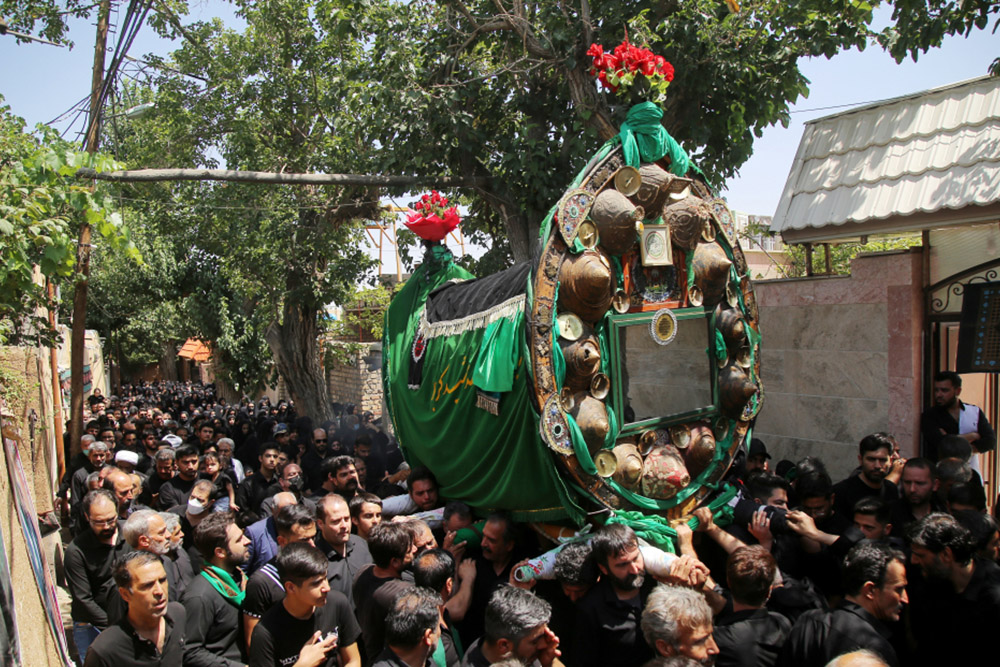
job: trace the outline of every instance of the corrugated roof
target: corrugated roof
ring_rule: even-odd
[[[930,214],[1000,203],[1000,78],[984,77],[887,101],[808,121],[771,227],[789,239],[813,241],[878,232],[890,222],[893,230],[922,229],[935,218],[926,215],[908,220],[902,219],[917,213]],[[969,209],[971,217],[978,215],[976,208]]]

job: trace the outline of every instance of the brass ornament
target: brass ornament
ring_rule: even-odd
[[[616,292],[612,300],[612,306],[618,314],[624,314],[628,312],[631,306],[629,298],[625,291],[619,288]]]
[[[739,297],[737,289],[731,281],[726,284],[726,291],[725,302],[732,308],[736,308],[739,304]]]
[[[629,166],[623,166],[615,173],[614,182],[615,189],[626,197],[630,197],[639,191],[642,181],[640,173],[636,168]]]
[[[701,233],[702,241],[710,243],[716,241],[716,230],[710,218],[704,221],[704,225]]]
[[[606,374],[602,373],[597,373],[592,378],[590,386],[590,392],[591,396],[599,400],[604,400],[609,394],[611,385],[610,380]]]
[[[576,391],[589,391],[592,377],[599,371],[601,356],[599,342],[588,326],[585,333],[578,339],[568,343],[560,342],[565,361],[566,374],[564,385]]]
[[[676,336],[678,327],[676,315],[668,308],[663,308],[656,312],[650,322],[649,328],[651,337],[658,345],[665,346],[672,342]]]
[[[593,398],[587,394],[581,393],[576,396],[576,404],[571,412],[581,431],[589,450],[593,453],[603,448],[605,439],[610,428],[606,407],[603,402]]]
[[[576,255],[568,254],[560,267],[559,278],[560,283],[559,296],[560,310],[573,312],[586,322],[593,324],[602,318],[610,306],[614,294],[617,288],[616,278],[607,257],[599,250],[589,250]]]
[[[712,430],[708,425],[700,424],[691,429],[691,444],[682,454],[690,474],[695,477],[708,467],[714,459],[716,447],[716,439]]]
[[[568,387],[564,387],[559,394],[559,400],[561,408],[568,413],[572,411],[575,406],[575,398],[573,390]]]
[[[597,226],[600,236],[600,244],[604,250],[613,255],[621,255],[633,247],[637,240],[636,223],[642,220],[644,216],[644,211],[641,207],[637,207],[622,193],[613,189],[607,189],[598,194],[591,208],[591,218]]]
[[[713,432],[717,441],[721,441],[725,440],[729,433],[730,427],[730,420],[724,417],[717,417],[714,422],[713,427]]]
[[[669,195],[671,183],[678,179],[658,165],[653,163],[646,163],[641,166],[639,171],[641,179],[639,187],[632,199],[647,211],[657,211],[661,210]]]
[[[569,436],[569,429],[557,396],[553,394],[548,399],[543,406],[539,426],[541,437],[551,449],[562,455],[572,455],[574,451]]]
[[[668,201],[662,211],[663,223],[670,227],[672,241],[676,245],[687,250],[694,250],[701,239],[703,230],[706,223],[710,218],[710,213],[700,200],[694,197],[689,196],[679,201]]]
[[[743,369],[735,364],[731,364],[720,371],[718,378],[718,388],[720,403],[720,410],[722,414],[732,419],[741,419],[744,413],[744,409],[757,390],[756,386]]]
[[[654,447],[644,458],[641,489],[644,496],[657,499],[668,499],[674,496],[690,483],[691,478],[683,459],[677,449],[670,445]]]
[[[729,350],[738,349],[746,342],[746,325],[741,313],[737,309],[731,308],[723,308],[721,303],[716,314],[716,326],[722,334]]]
[[[562,339],[569,341],[577,341],[584,333],[584,323],[578,316],[571,312],[565,312],[557,315],[557,321],[559,325],[559,334]]]
[[[690,445],[691,439],[691,429],[686,425],[681,424],[669,427],[670,438],[670,442],[680,450],[686,449]]]
[[[581,222],[577,229],[577,237],[585,248],[592,249],[598,245],[599,241],[599,233],[597,227],[591,220],[588,219]]]
[[[626,443],[616,446],[612,451],[616,458],[617,464],[613,479],[622,486],[631,490],[636,490],[641,482],[643,467],[643,459],[635,445]]]
[[[601,450],[594,455],[594,463],[599,477],[606,478],[613,476],[617,470],[618,462],[614,453],[609,450]]]
[[[566,194],[559,206],[559,216],[558,220],[560,233],[567,245],[572,245],[579,231],[579,226],[587,216],[594,199],[594,194],[583,189],[575,189]]]
[[[709,306],[713,306],[719,302],[725,293],[725,288],[728,281],[732,261],[727,256],[724,249],[718,243],[700,243],[695,250],[692,259],[696,284],[704,296],[704,303]]]
[[[688,291],[688,301],[690,306],[699,307],[704,304],[704,296],[701,289],[696,285],[692,285]]]

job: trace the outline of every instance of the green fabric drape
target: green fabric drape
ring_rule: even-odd
[[[414,390],[407,385],[413,344],[428,293],[451,279],[469,279],[471,275],[453,263],[449,255],[443,262],[424,262],[395,297],[385,315],[383,379],[386,399],[400,445],[410,465],[425,465],[435,472],[443,496],[465,501],[481,513],[504,508],[520,521],[543,521],[582,517],[569,497],[549,451],[539,437],[538,418],[532,407],[523,314],[497,321],[485,327],[427,339],[423,359],[422,383]],[[479,388],[501,393],[498,417],[476,406]]]
[[[200,573],[212,586],[216,591],[237,608],[241,607],[243,601],[245,597],[245,593],[235,581],[231,574],[220,568],[206,563],[205,567]]]
[[[691,165],[688,155],[662,125],[663,110],[657,104],[647,101],[630,107],[625,122],[621,125],[619,136],[622,146],[624,158],[627,165],[638,168],[642,162],[654,162],[665,156],[670,156],[670,172],[677,176],[685,176]]]

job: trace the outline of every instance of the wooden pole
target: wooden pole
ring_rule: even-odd
[[[64,426],[63,422],[61,385],[58,368],[58,361],[57,346],[50,347],[50,370],[52,377],[52,388],[54,435],[56,447],[56,455],[58,478],[61,482],[65,472]],[[53,332],[58,332],[57,310],[54,286],[51,281],[47,281],[47,295],[49,303],[49,323]]]
[[[83,373],[86,329],[87,293],[91,252],[91,226],[84,220],[81,224],[77,251],[78,273],[74,294],[72,325],[71,360],[71,453],[78,452],[83,431]],[[101,108],[101,93],[104,77],[105,59],[111,0],[102,0],[99,8],[93,68],[92,85],[88,131],[86,137],[85,150],[91,154],[97,151],[99,139]]]
[[[74,177],[117,182],[212,181],[307,185],[378,186],[416,186],[471,187],[486,184],[490,179],[464,176],[419,176],[352,174],[292,173],[212,169],[148,169],[102,172],[89,168],[80,168]]]
[[[805,243],[806,261],[806,276],[813,276],[813,248],[811,243]]]
[[[826,274],[828,275],[832,275],[832,265],[830,244],[825,242],[824,247],[825,256]]]

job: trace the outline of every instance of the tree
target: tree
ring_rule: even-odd
[[[916,62],[920,53],[926,53],[930,48],[939,47],[946,36],[959,34],[967,36],[975,29],[984,30],[988,27],[992,16],[1000,15],[1000,4],[992,0],[893,0],[892,23],[878,35],[879,43],[899,62],[909,56]],[[990,73],[995,76],[1000,75],[1000,58],[995,58],[989,69]],[[1000,24],[1000,19],[995,19],[993,25],[994,34]]]

